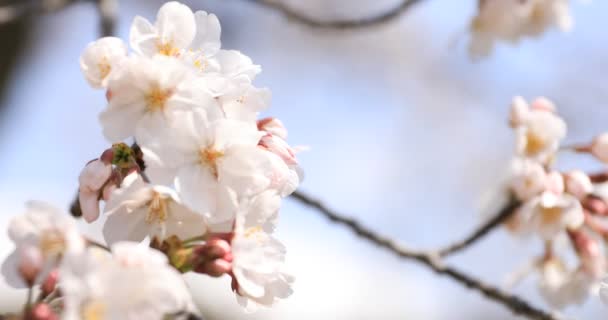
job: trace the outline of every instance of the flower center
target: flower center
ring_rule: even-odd
[[[97,64],[101,78],[104,79],[108,76],[111,70],[111,67],[106,57],[102,57],[101,62]]]
[[[526,135],[526,142],[525,153],[528,155],[535,155],[541,152],[545,147],[545,143],[544,139],[540,136],[534,133],[535,132],[528,131]]]
[[[145,221],[150,224],[155,223],[162,223],[166,221],[168,216],[168,205],[169,199],[163,197],[159,192],[153,191],[152,199],[148,202],[148,212]]]
[[[66,245],[64,237],[62,233],[57,230],[49,230],[42,233],[39,242],[39,247],[46,259],[47,258],[54,257],[62,254],[65,250]]]
[[[541,220],[543,224],[553,224],[557,222],[561,218],[562,214],[562,209],[559,207],[555,206],[555,207],[542,208],[541,213]]]
[[[155,85],[151,89],[145,97],[147,111],[152,112],[158,111],[162,111],[165,107],[167,101],[171,96],[173,92],[169,89],[162,89]]]
[[[94,300],[92,301],[86,302],[81,311],[83,320],[100,320],[104,319],[105,311],[106,311],[106,307],[103,303],[98,300]]]
[[[225,154],[221,151],[216,150],[212,148],[206,148],[199,151],[199,159],[200,163],[209,167],[215,177],[218,178],[217,160]]]
[[[168,42],[168,43],[159,42],[157,45],[157,49],[160,55],[171,56],[176,57],[174,56],[179,56],[180,52],[179,48],[173,46],[172,43]]]

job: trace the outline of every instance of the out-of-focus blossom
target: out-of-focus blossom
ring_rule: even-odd
[[[27,208],[26,212],[12,219],[9,224],[8,231],[9,238],[15,245],[15,249],[2,264],[2,275],[7,283],[14,287],[23,287],[28,286],[21,273],[25,269],[36,268],[35,279],[27,279],[37,284],[41,282],[53,268],[57,266],[62,256],[68,247],[79,247],[84,246],[84,241],[80,235],[73,220],[66,214],[62,213],[57,209],[45,203],[31,201],[27,203]],[[37,265],[28,265],[33,263]]]
[[[127,47],[121,39],[113,37],[105,37],[90,43],[85,49],[80,59],[80,66],[83,73],[88,82],[92,87],[99,88],[105,88],[112,73],[118,69],[120,65],[127,57]]]
[[[572,28],[572,20],[569,10],[569,0],[478,0],[478,15],[471,21],[470,30],[472,39],[469,48],[472,57],[483,57],[491,53],[496,42],[502,41],[515,44],[525,37],[536,37],[552,27],[556,27],[564,32]]]
[[[112,255],[105,255],[92,250],[70,251],[66,256],[61,270],[64,301],[63,319],[140,319],[163,320],[167,316],[181,314],[196,313],[190,294],[180,274],[167,263],[167,259],[162,253],[136,243],[123,242],[112,245]]]

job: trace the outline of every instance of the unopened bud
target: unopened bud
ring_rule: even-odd
[[[581,199],[585,198],[587,195],[593,191],[593,185],[588,175],[578,169],[573,171],[569,172],[565,175],[565,188],[567,192],[575,196],[576,198]]]
[[[532,102],[531,107],[532,110],[536,110],[543,111],[552,112],[552,113],[556,111],[556,108],[554,103],[548,99],[544,97],[538,97]]]
[[[605,201],[597,197],[593,196],[588,196],[580,202],[582,203],[582,204],[585,209],[593,213],[602,215],[606,214],[608,210],[608,206]]]
[[[35,320],[58,320],[59,318],[58,316],[48,304],[40,303],[41,304],[37,304],[31,309],[30,314],[31,317],[28,319]]]
[[[102,153],[102,154],[99,159],[105,164],[111,164],[114,157],[114,150],[111,148],[107,149]]]
[[[214,259],[216,260],[209,261],[204,263],[195,269],[196,272],[206,274],[213,277],[219,277],[232,271],[232,263],[221,259]]]
[[[563,193],[565,189],[564,180],[563,176],[558,172],[557,171],[553,171],[549,173],[548,173],[546,181],[546,190],[556,195],[559,195]]]
[[[206,251],[208,258],[213,259],[222,258],[231,252],[231,247],[227,240],[220,239],[211,239],[205,246],[209,248]]]
[[[529,108],[527,102],[520,96],[516,96],[518,97],[514,97],[511,105],[509,117],[509,125],[513,128],[520,126],[524,123],[529,113]]]
[[[278,137],[285,140],[288,134],[287,130],[283,124],[279,119],[275,118],[264,118],[257,121],[258,130],[266,132],[270,134]]]
[[[585,231],[579,230],[580,231],[569,232],[570,237],[577,252],[581,260],[582,266],[587,273],[595,277],[603,276],[605,267],[604,256],[597,240],[588,235]]]
[[[288,165],[294,165],[298,164],[295,153],[292,148],[288,145],[286,141],[281,138],[277,136],[271,135],[264,135],[260,140],[259,145],[278,156]]]
[[[591,154],[600,161],[604,163],[608,163],[608,133],[604,133],[594,138],[590,149]]]
[[[35,283],[36,279],[42,268],[43,262],[43,257],[41,251],[37,247],[31,246],[27,246],[19,249],[19,263],[18,270],[21,276],[26,283],[31,287]]]
[[[41,286],[41,291],[43,295],[43,296],[47,296],[55,290],[57,283],[59,279],[59,272],[57,269],[53,269],[47,276],[44,280]]]

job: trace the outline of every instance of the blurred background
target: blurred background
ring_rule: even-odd
[[[388,24],[363,29],[341,31],[309,28],[250,1],[230,0],[183,1],[193,8],[218,14],[222,25],[223,48],[241,50],[264,68],[255,84],[271,88],[274,102],[266,114],[281,118],[290,131],[289,143],[312,148],[299,156],[307,177],[300,188],[384,234],[419,248],[437,247],[464,236],[501,204],[501,191],[514,143],[506,121],[511,96],[522,95],[529,99],[542,95],[554,100],[570,127],[567,142],[586,141],[608,128],[608,71],[605,23],[606,2],[598,1],[585,5],[573,1],[574,30],[566,35],[552,30],[539,39],[526,40],[516,47],[501,45],[486,59],[475,63],[467,57],[467,27],[476,10],[476,1],[425,0]],[[91,3],[78,3],[56,13],[30,17],[19,23],[0,27],[0,228],[4,230],[9,219],[23,210],[23,203],[30,199],[44,200],[67,209],[77,187],[77,177],[83,165],[107,147],[96,117],[105,104],[104,93],[89,88],[79,71],[78,58],[86,44],[98,38],[98,14]],[[277,236],[287,245],[289,270],[297,276],[294,295],[271,309],[244,315],[232,294],[228,277],[218,280],[195,276],[188,278],[197,301],[207,319],[516,319],[506,309],[411,262],[401,260],[365,242],[291,199],[285,200]],[[513,238],[502,229],[448,262],[501,286],[507,274],[542,251],[540,242]],[[288,5],[306,15],[324,20],[371,16],[395,6],[400,0],[284,0]],[[131,19],[138,14],[152,20],[163,1],[121,1],[116,35],[127,40]],[[608,311],[595,297],[582,306],[567,308],[564,313],[582,319],[605,317]],[[22,302],[24,293],[0,285],[0,311],[16,310]],[[548,308],[537,293],[534,276],[513,290],[536,304]],[[567,154],[558,161],[561,168],[600,168],[590,159],[575,159]],[[0,257],[13,249],[4,232],[0,236]],[[98,237],[101,222],[83,228]]]

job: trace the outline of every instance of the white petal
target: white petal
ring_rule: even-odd
[[[193,13],[189,7],[177,2],[173,1],[166,3],[159,9],[155,26],[156,26],[161,43],[165,44],[169,44],[174,47],[181,49],[187,49],[190,45],[195,36],[196,30],[196,25]]]

